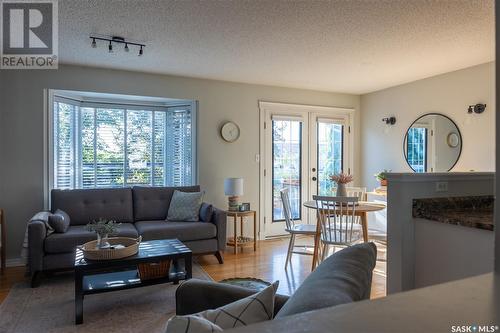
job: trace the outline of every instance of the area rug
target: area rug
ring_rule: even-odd
[[[28,283],[20,283],[14,286],[5,300],[0,306],[0,333],[26,333],[41,332],[60,333],[97,332],[101,333],[128,332],[155,333],[164,331],[166,321],[175,313],[175,292],[178,286],[170,284],[163,284],[146,287],[86,296],[84,300],[84,323],[80,325],[74,325],[74,277],[70,274],[65,274],[43,279],[41,285],[37,288],[30,288]],[[212,280],[209,276],[197,263],[193,263],[193,277],[205,280]]]

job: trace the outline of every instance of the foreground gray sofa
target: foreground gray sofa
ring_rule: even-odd
[[[369,299],[371,290],[372,276],[376,261],[376,246],[372,243],[362,243],[342,250],[329,257],[318,266],[306,279],[291,297],[281,295],[277,295],[275,301],[275,318],[279,318],[305,312],[352,302]],[[186,315],[217,308],[256,293],[249,289],[215,282],[192,279],[181,284],[176,292],[176,315]]]
[[[200,192],[200,186],[178,187],[136,187],[129,188],[107,189],[51,190],[51,212],[61,209],[70,216],[71,223],[69,229],[66,233],[47,233],[47,223],[50,212],[38,212],[28,223],[28,267],[31,274],[33,287],[37,285],[39,273],[73,269],[74,265],[74,253],[76,246],[96,239],[96,234],[85,230],[85,225],[93,220],[100,218],[112,219],[121,224],[115,236],[124,237],[137,237],[141,234],[143,241],[170,238],[177,238],[190,248],[194,254],[214,254],[220,263],[223,263],[222,253],[225,248],[226,240],[226,212],[213,207],[213,212],[207,221],[191,222],[173,221],[166,221],[167,214],[172,196],[175,190],[186,192]],[[202,211],[210,205],[203,203]]]

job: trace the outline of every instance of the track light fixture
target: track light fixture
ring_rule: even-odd
[[[116,43],[121,44],[125,44],[124,49],[125,52],[129,52],[129,45],[137,46],[141,48],[140,49],[138,55],[141,56],[144,54],[144,49],[146,45],[141,43],[133,42],[135,41],[126,40],[125,38],[117,36],[110,36],[94,35],[90,35],[90,37],[88,37],[92,39],[91,47],[96,49],[97,45],[97,44],[96,40],[105,41],[105,42],[109,42],[108,49],[109,53],[113,53],[113,44]]]

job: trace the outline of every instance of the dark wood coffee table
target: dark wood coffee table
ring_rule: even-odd
[[[75,321],[77,325],[83,323],[83,300],[85,295],[95,294],[147,286],[164,283],[177,283],[181,280],[186,280],[192,278],[192,253],[190,249],[177,239],[167,239],[163,240],[143,241],[139,246],[139,251],[136,255],[129,257],[115,260],[93,261],[84,259],[82,251],[77,248],[75,259]],[[163,278],[141,281],[138,272],[137,265],[141,263],[153,263],[168,259],[172,260],[172,263],[169,274]],[[183,265],[179,262],[179,258],[183,261]]]

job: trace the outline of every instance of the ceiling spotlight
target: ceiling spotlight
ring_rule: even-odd
[[[129,48],[127,42],[125,45],[124,51],[125,49],[125,52],[129,52]]]
[[[92,48],[96,48],[97,46],[95,38],[94,37],[91,44]]]
[[[143,54],[143,46],[141,46],[139,52],[139,56],[142,56]]]
[[[110,40],[108,48],[110,54],[111,53],[113,52],[113,48],[112,43]]]

